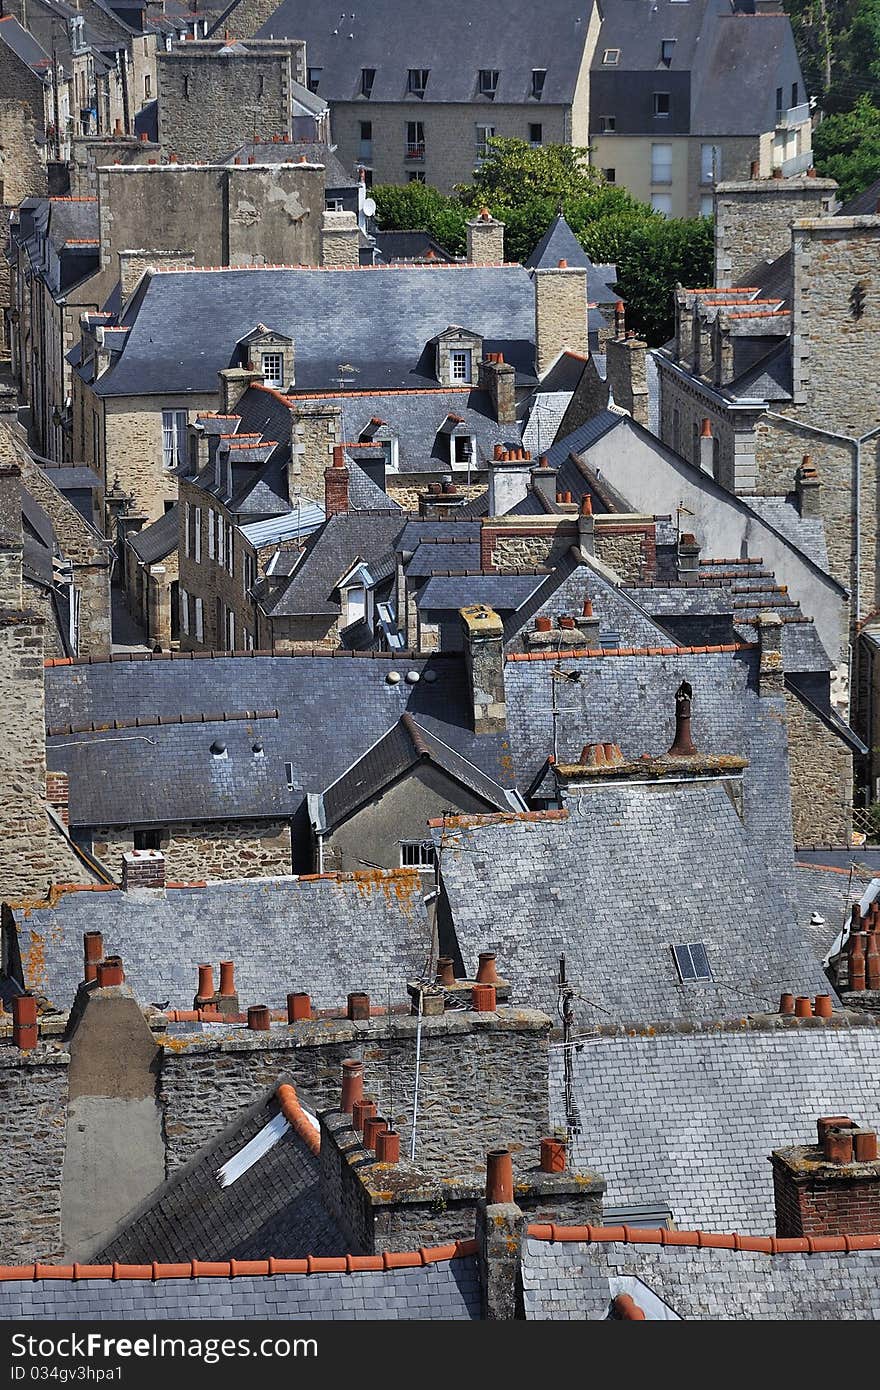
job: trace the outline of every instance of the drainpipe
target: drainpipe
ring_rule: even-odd
[[[860,590],[860,522],[861,446],[874,437],[880,435],[880,426],[876,427],[859,437],[851,436],[800,422],[778,412],[769,410],[765,412],[767,418],[774,419],[821,437],[848,443],[854,450],[855,477],[854,482],[855,499],[854,556],[854,572],[852,588],[853,600],[852,608],[855,624],[859,622]],[[851,699],[852,685],[852,645],[850,641],[848,657],[848,680]]]

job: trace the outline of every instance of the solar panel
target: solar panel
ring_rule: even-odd
[[[712,978],[707,952],[703,943],[690,943],[673,945],[674,956],[681,982],[708,980]]]

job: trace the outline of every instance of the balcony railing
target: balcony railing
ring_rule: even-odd
[[[808,102],[783,110],[778,110],[776,114],[776,124],[777,128],[793,129],[807,122],[810,118],[810,107]]]
[[[406,143],[404,158],[408,161],[425,161],[425,142]]]

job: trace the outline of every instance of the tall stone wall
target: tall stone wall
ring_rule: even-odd
[[[218,161],[256,135],[292,135],[291,80],[305,84],[304,45],[291,42],[285,53],[280,42],[268,51],[239,52],[222,58],[214,45],[206,46],[194,42],[183,48],[157,54],[157,78],[159,109],[159,139],[164,152],[185,160],[204,162]]]
[[[31,103],[5,93],[0,99],[0,127],[3,131],[0,170],[3,185],[2,202],[8,206],[16,206],[27,196],[45,196],[47,189],[47,172],[37,144],[37,134],[42,122],[35,121]],[[8,268],[4,264],[0,273]]]
[[[817,217],[831,207],[837,186],[833,180],[801,177],[788,179],[763,179],[734,183],[723,182],[717,185],[715,192],[715,285],[726,287],[737,283],[763,261],[775,259],[789,248],[791,223],[802,218]]]
[[[794,841],[796,845],[821,844],[849,845],[852,824],[853,758],[849,749],[791,691],[785,691],[785,697],[789,744],[789,757]]]
[[[13,1264],[38,1260],[57,1262],[62,1257],[61,1198],[68,1095],[69,1054],[40,1047],[26,1054],[6,1046],[0,1053],[0,1178],[0,1249],[4,1263]]]
[[[173,882],[196,882],[207,879],[237,879],[253,877],[287,875],[292,872],[291,830],[288,821],[255,821],[201,822],[173,825],[163,832],[160,847],[165,856],[167,879]],[[93,851],[112,873],[121,877],[122,856],[135,848],[131,828],[115,830],[98,827],[94,830]]]

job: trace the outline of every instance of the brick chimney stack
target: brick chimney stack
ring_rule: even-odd
[[[818,1144],[800,1145],[773,1151],[772,1156],[777,1235],[787,1237],[874,1234],[880,1230],[880,1165],[876,1132],[856,1125],[847,1115],[820,1117],[817,1122]]]
[[[327,518],[339,514],[346,514],[349,509],[349,473],[345,462],[344,447],[338,444],[333,451],[333,465],[324,470],[324,484],[325,514]]]
[[[122,888],[125,892],[149,890],[165,892],[165,856],[160,850],[135,850],[123,854]]]

